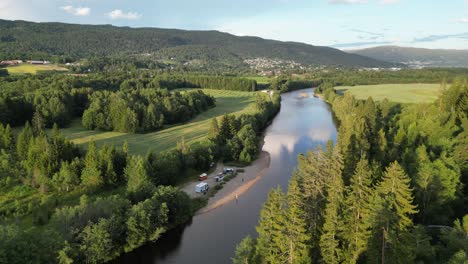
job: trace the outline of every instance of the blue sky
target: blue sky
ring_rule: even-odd
[[[238,0],[234,1],[220,0],[0,0],[0,19],[18,19],[42,22],[53,21],[88,24],[111,24],[120,26],[173,28],[207,30],[218,30],[238,35],[248,35],[280,40],[301,42],[317,45],[331,46],[342,49],[352,49],[383,45],[394,45],[418,47],[468,49],[468,0]]]

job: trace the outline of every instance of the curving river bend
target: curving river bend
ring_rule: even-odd
[[[237,203],[233,201],[211,212],[194,216],[191,222],[182,227],[168,232],[156,243],[147,245],[121,257],[117,262],[124,263],[190,264],[197,263],[231,263],[231,257],[233,257],[236,245],[247,235],[256,236],[255,228],[257,224],[261,208],[267,197],[268,192],[279,185],[286,191],[289,179],[294,169],[297,165],[297,155],[303,153],[320,145],[325,145],[329,139],[336,141],[337,132],[331,111],[326,103],[319,99],[313,97],[313,89],[306,89],[287,93],[282,95],[282,105],[281,110],[270,126],[266,129],[263,150],[269,152],[271,157],[271,163],[265,175],[247,192],[240,197]]]

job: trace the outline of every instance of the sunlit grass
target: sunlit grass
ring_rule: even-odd
[[[7,67],[6,69],[8,70],[9,74],[35,74],[40,71],[67,71],[69,70],[65,68],[60,66],[51,64],[43,65],[34,65],[26,63],[23,63],[23,64],[12,66]]]
[[[432,102],[436,100],[441,91],[441,87],[440,84],[425,84],[417,83],[415,84],[391,84],[371,85],[349,86],[343,86],[334,88],[340,93],[343,93],[347,91],[351,92],[356,98],[364,100],[371,96],[375,101],[380,101],[386,98],[390,101],[401,103],[409,103]]]

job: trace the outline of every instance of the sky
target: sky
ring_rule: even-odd
[[[468,49],[468,0],[234,0],[67,0],[0,0],[0,19],[33,21],[38,22],[59,22],[89,24],[110,24],[118,26],[171,28],[194,30],[217,30],[237,35],[257,36],[270,39],[301,42],[314,45],[329,46],[346,50],[385,45],[393,45],[413,47],[451,49]]]

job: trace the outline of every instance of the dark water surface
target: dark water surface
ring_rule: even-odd
[[[262,150],[269,152],[271,156],[271,164],[266,174],[249,190],[239,197],[238,203],[233,201],[211,212],[193,217],[192,221],[185,226],[168,232],[156,243],[147,245],[121,257],[117,262],[126,263],[188,264],[197,263],[217,264],[230,263],[236,246],[246,235],[256,236],[255,227],[257,225],[260,211],[269,191],[279,185],[286,191],[290,176],[297,165],[297,155],[305,152],[319,145],[325,145],[329,139],[336,140],[337,132],[329,106],[319,99],[313,97],[313,88],[282,94],[282,106],[280,112],[265,132],[265,143]]]

